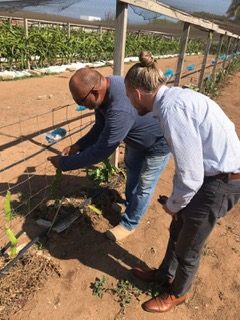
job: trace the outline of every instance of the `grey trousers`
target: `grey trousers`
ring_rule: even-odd
[[[170,227],[170,236],[165,256],[158,270],[158,278],[165,279],[170,279],[172,282],[171,293],[177,296],[181,296],[187,293],[190,288],[195,275],[198,269],[202,249],[207,238],[213,229],[216,223],[218,218],[222,217],[237,203],[240,198],[240,180],[228,180],[227,178],[207,177],[204,181],[203,185],[193,198],[189,204],[177,214],[177,220],[172,220]]]

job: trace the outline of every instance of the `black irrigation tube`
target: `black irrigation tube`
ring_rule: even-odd
[[[3,256],[7,249],[9,249],[11,246],[11,242],[8,242],[5,246],[0,249],[0,256]],[[25,231],[21,230],[15,235],[16,239],[18,239],[24,232]]]
[[[25,253],[37,242],[44,238],[53,227],[53,225],[50,226],[50,227],[43,231],[24,246],[19,252],[15,258],[8,263],[1,269],[0,270],[0,278],[7,274],[10,268],[16,264],[18,260],[22,258]],[[77,212],[92,202],[92,200],[96,198],[108,190],[109,187],[111,187],[111,184],[106,187],[100,190],[91,197],[90,197],[86,199],[79,205],[77,210],[75,211]],[[10,243],[7,243],[0,251],[1,255],[3,255],[6,250],[10,247]],[[16,234],[17,238],[23,233],[22,230]],[[62,221],[59,220],[53,224],[58,223]],[[80,215],[80,213],[78,217],[79,219]]]
[[[7,274],[7,273],[11,267],[15,265],[18,260],[23,257],[23,256],[27,251],[30,247],[31,247],[44,236],[45,236],[46,232],[46,229],[45,231],[41,233],[29,242],[24,248],[20,250],[16,257],[12,260],[0,270],[0,277],[2,277]]]

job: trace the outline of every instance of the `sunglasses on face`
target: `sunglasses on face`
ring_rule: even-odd
[[[90,94],[95,87],[95,84],[86,95],[81,99],[76,102],[80,105],[83,104]]]

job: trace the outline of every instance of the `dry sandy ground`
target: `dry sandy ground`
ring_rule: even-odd
[[[126,279],[133,281],[129,271],[131,267],[138,265],[157,267],[163,257],[167,242],[170,219],[163,211],[156,200],[159,194],[169,194],[171,190],[171,183],[174,163],[170,162],[159,182],[150,206],[141,224],[134,234],[121,243],[115,244],[106,239],[103,233],[109,227],[110,223],[106,218],[99,219],[99,224],[90,225],[82,231],[80,223],[76,223],[69,231],[54,237],[50,242],[47,249],[48,253],[60,266],[62,270],[61,278],[52,278],[48,280],[43,288],[36,293],[32,297],[20,311],[9,319],[14,320],[53,320],[57,319],[88,320],[107,320],[120,319],[133,320],[137,319],[146,320],[150,319],[187,320],[216,320],[220,319],[233,320],[240,319],[239,313],[240,307],[239,295],[240,289],[239,257],[240,253],[240,231],[239,206],[218,223],[206,246],[197,278],[192,289],[192,295],[188,302],[182,305],[166,314],[159,315],[146,313],[141,309],[141,305],[148,297],[144,294],[140,295],[139,301],[133,298],[131,303],[126,308],[124,316],[119,314],[119,305],[110,294],[106,293],[102,299],[92,295],[91,283],[98,277],[106,276],[109,283],[116,284],[117,280]],[[1,124],[18,121],[19,117],[24,118],[47,111],[52,108],[72,102],[67,88],[70,72],[59,75],[8,82],[0,82]],[[240,133],[240,73],[230,77],[217,100],[234,123]],[[26,174],[26,168],[34,167],[36,161],[34,157],[0,175],[2,191],[6,190],[7,184],[10,180],[14,183]],[[36,143],[37,138],[20,150],[16,145],[6,147],[1,158],[3,167],[11,160],[16,160],[39,147]],[[29,134],[36,128],[36,123],[42,128],[67,118],[65,114],[58,117],[56,122],[48,115],[43,121],[24,123],[22,130]],[[38,166],[34,173],[38,176],[38,186],[43,183],[43,175],[52,173],[45,160],[50,151],[39,155],[38,163],[43,162],[43,167]],[[6,129],[1,129],[1,145],[14,140],[19,134],[19,125]],[[76,178],[71,180],[72,176],[66,174],[63,190],[73,187],[77,190],[81,181]],[[176,59],[171,59],[160,62],[162,69],[175,67]],[[200,61],[198,57],[188,57],[188,63],[196,63]],[[111,73],[111,69],[105,68],[100,70],[103,74]],[[62,142],[63,145],[70,144],[69,140]],[[134,282],[138,286],[142,287],[139,282]],[[22,223],[27,222],[21,217]],[[74,114],[73,109],[70,116]],[[76,139],[76,135],[71,138]]]

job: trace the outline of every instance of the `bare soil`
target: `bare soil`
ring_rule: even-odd
[[[240,307],[239,295],[240,287],[239,259],[240,255],[240,235],[239,204],[224,219],[220,220],[210,237],[204,250],[200,268],[188,301],[167,314],[155,315],[144,312],[140,304],[149,298],[148,288],[131,276],[130,269],[135,266],[158,267],[166,248],[170,218],[163,211],[157,201],[159,194],[170,195],[174,165],[171,160],[159,181],[150,205],[140,225],[132,235],[121,243],[114,243],[105,238],[104,232],[110,227],[118,223],[120,216],[112,210],[111,204],[117,197],[121,197],[123,190],[123,184],[115,186],[113,190],[103,193],[94,204],[103,211],[101,216],[86,208],[78,220],[66,231],[60,234],[52,233],[49,238],[43,251],[42,256],[50,256],[53,263],[59,265],[61,270],[61,277],[44,277],[44,285],[37,290],[33,290],[18,310],[14,306],[7,318],[14,320],[37,319],[41,320],[70,319],[93,320],[97,319],[104,320],[122,319],[131,320],[139,319],[198,320],[216,320],[221,319],[238,320]],[[71,73],[18,81],[0,82],[1,118],[1,125],[18,121],[52,109],[72,102],[68,89],[68,81]],[[54,171],[46,161],[47,156],[76,140],[80,134],[76,134],[47,151],[30,158],[6,171],[0,173],[0,189],[3,202],[3,193],[9,187],[31,178],[31,192],[46,185],[46,180],[53,176]],[[1,145],[5,145],[1,153],[1,169],[12,163],[37,151],[45,144],[43,135],[26,140],[20,147],[13,142],[20,136],[19,124],[0,130]],[[73,212],[79,203],[90,193],[94,192],[94,186],[86,177],[85,170],[80,170],[64,174],[60,192],[70,200],[64,206],[64,211]],[[230,77],[216,100],[236,125],[238,132],[240,132],[240,73]],[[20,209],[19,216],[14,220],[13,229],[19,230],[19,226],[23,225],[25,241],[32,239],[38,231],[38,227],[33,223],[36,217],[43,216],[47,209],[44,202],[41,208],[26,217]],[[51,127],[53,120],[49,114],[43,120],[24,122],[21,134],[27,136],[37,128]],[[136,289],[128,289],[132,298],[130,303],[124,304],[129,298],[124,290],[128,286],[126,282],[116,289],[120,280],[128,280]],[[171,68],[175,69],[176,59],[160,60],[161,69]],[[97,285],[96,278],[103,282],[102,298],[92,294]],[[24,195],[19,195],[20,187],[13,191],[16,207]],[[192,56],[187,58],[186,63],[200,64],[202,58]],[[66,119],[66,112],[59,112],[54,124]],[[111,68],[100,68],[102,74],[112,74]],[[69,118],[76,116],[73,106],[69,111]],[[15,272],[16,282],[20,284],[18,277],[19,272]],[[101,295],[101,285],[97,292]],[[82,125],[81,119],[76,125]],[[1,235],[0,240],[4,241]]]

